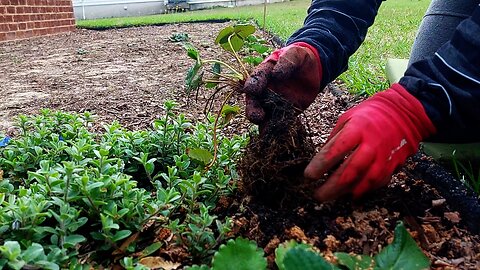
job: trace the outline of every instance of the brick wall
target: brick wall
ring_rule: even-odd
[[[72,4],[72,0],[0,0],[0,42],[8,40],[23,39],[36,36],[47,35],[75,30],[75,23]]]

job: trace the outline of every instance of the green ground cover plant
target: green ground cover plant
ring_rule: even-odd
[[[397,0],[384,2],[375,21],[374,25],[370,28],[366,39],[360,48],[349,60],[350,69],[339,78],[351,92],[359,94],[372,94],[387,88],[388,84],[384,70],[387,58],[408,58],[415,35],[423,15],[430,2],[426,0]],[[158,25],[170,23],[191,22],[219,20],[248,20],[252,19],[262,26],[263,20],[263,5],[230,8],[221,8],[181,13],[136,17],[77,21],[77,26],[81,28],[94,29],[103,29],[150,25]],[[267,8],[266,21],[266,30],[285,40],[296,30],[302,26],[309,5],[311,1],[307,0],[295,0],[288,2],[269,4]]]
[[[275,252],[275,263],[279,270],[318,270],[345,269],[352,270],[373,269],[377,270],[392,269],[409,269],[413,270],[428,269],[430,265],[428,258],[422,252],[416,244],[401,222],[395,228],[393,242],[376,255],[372,257],[367,255],[359,255],[339,252],[334,254],[338,263],[334,264],[327,261],[309,245],[290,241],[279,245]],[[190,270],[261,270],[267,268],[267,260],[263,256],[264,252],[253,242],[242,238],[230,239],[226,244],[220,246],[219,250],[215,254],[210,267],[206,265],[195,265],[186,269]]]
[[[80,269],[92,262],[109,265],[115,257],[122,257],[141,251],[144,257],[159,249],[162,244],[148,239],[147,235],[157,228],[167,228],[178,243],[187,247],[192,260],[200,260],[210,255],[212,249],[221,243],[230,228],[230,219],[217,219],[211,212],[219,197],[230,194],[235,188],[235,162],[247,140],[245,136],[236,136],[230,139],[218,135],[217,161],[209,170],[205,170],[206,160],[196,154],[197,149],[213,150],[211,128],[210,124],[199,123],[194,125],[183,116],[174,114],[174,102],[165,102],[166,115],[154,122],[149,130],[127,131],[117,123],[104,126],[102,132],[93,132],[91,128],[93,118],[89,113],[74,114],[44,110],[37,116],[20,116],[18,120],[19,135],[11,138],[0,136],[3,145],[0,149],[0,267],[8,267],[14,269],[28,268],[57,269],[70,265],[75,269]]]

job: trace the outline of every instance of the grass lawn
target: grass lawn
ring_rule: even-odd
[[[382,6],[374,24],[369,30],[366,40],[359,50],[350,58],[350,69],[339,77],[348,87],[354,93],[366,93],[371,94],[388,86],[384,74],[386,59],[391,57],[400,58],[407,58],[417,29],[430,0],[394,0],[385,2]],[[253,6],[230,8],[220,8],[182,13],[135,17],[102,19],[78,21],[77,26],[82,28],[99,29],[148,25],[155,25],[169,23],[227,19],[255,19],[261,26],[263,19],[263,5]],[[294,31],[302,26],[308,8],[310,4],[310,0],[296,0],[288,2],[269,4],[267,14],[267,30],[286,40]]]

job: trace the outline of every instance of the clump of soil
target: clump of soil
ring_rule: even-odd
[[[271,206],[281,206],[292,199],[298,200],[299,198],[306,199],[310,195],[303,192],[307,189],[299,187],[307,185],[304,181],[303,174],[304,169],[315,153],[315,148],[313,142],[300,117],[296,108],[276,94],[269,94],[264,103],[267,122],[260,126],[260,134],[252,134],[249,144],[244,155],[237,166],[241,177],[241,181],[239,190],[256,200]]]

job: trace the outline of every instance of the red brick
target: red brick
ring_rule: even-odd
[[[10,5],[18,5],[19,4],[19,0],[10,0]]]
[[[16,39],[20,39],[25,38],[25,31],[17,31],[15,37],[16,35]]]
[[[20,13],[24,13],[24,7],[22,6],[16,6],[15,9],[15,13],[20,14]]]
[[[32,21],[28,22],[27,23],[27,29],[34,29],[35,27],[35,22],[30,22]]]
[[[27,0],[19,0],[19,5],[26,5],[27,4]]]
[[[7,33],[0,33],[0,42],[3,41],[7,40]]]
[[[9,26],[5,23],[1,23],[0,26],[0,32],[5,32],[9,31]]]
[[[13,22],[13,15],[4,15],[4,22]]]
[[[9,27],[9,31],[17,31],[18,29],[18,24],[16,23],[11,23],[7,26]]]
[[[10,14],[14,14],[15,12],[15,7],[13,6],[7,6],[7,12],[5,13]]]
[[[33,30],[28,30],[26,31],[25,32],[25,37],[28,38],[32,37],[34,35]]]
[[[27,24],[25,23],[19,23],[18,26],[19,30],[26,30],[27,26]]]
[[[15,39],[15,32],[10,32],[6,33],[6,40],[10,40]]]
[[[27,13],[32,13],[32,7],[30,6],[25,6],[24,8],[24,12]]]

